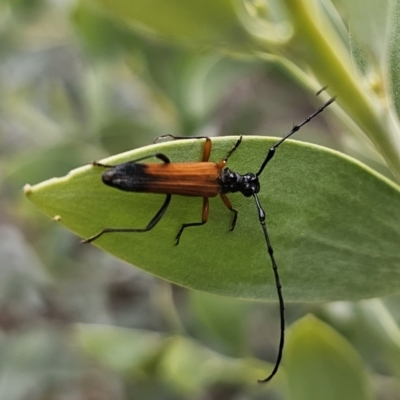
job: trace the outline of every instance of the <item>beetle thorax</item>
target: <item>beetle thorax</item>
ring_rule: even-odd
[[[219,177],[220,191],[223,194],[241,192],[245,197],[249,197],[256,193],[260,192],[260,186],[258,178],[254,173],[240,174],[232,171],[228,168],[222,169]]]

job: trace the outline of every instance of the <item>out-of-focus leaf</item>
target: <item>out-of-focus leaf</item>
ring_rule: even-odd
[[[193,392],[213,383],[224,382],[229,382],[237,385],[254,384],[257,378],[262,377],[270,366],[266,363],[252,359],[236,359],[225,357],[202,346],[190,339],[181,336],[169,337],[153,332],[141,330],[130,330],[101,325],[79,324],[76,329],[76,339],[83,349],[109,367],[120,372],[131,373],[146,372],[145,368],[152,363],[152,371],[158,374],[161,379],[176,389],[186,393]]]
[[[27,317],[43,310],[44,306],[41,296],[41,291],[49,285],[50,279],[46,273],[44,267],[34,251],[27,244],[18,230],[12,226],[0,225],[0,257],[1,261],[0,276],[0,306],[5,307],[12,305],[11,309],[15,311],[19,316],[23,315]]]
[[[160,372],[165,381],[171,383],[176,387],[187,393],[194,392],[205,386],[209,386],[216,383],[226,382],[237,385],[254,384],[258,378],[262,377],[268,373],[268,364],[252,359],[234,359],[222,356],[197,344],[193,341],[182,337],[176,337],[171,339],[160,363]]]
[[[373,299],[361,302],[360,303],[360,308],[366,324],[366,330],[369,338],[373,338],[374,344],[380,351],[380,355],[385,357],[390,363],[395,374],[400,377],[400,330],[398,324],[385,306],[385,305],[380,299]]]
[[[307,0],[284,0],[294,25],[295,33],[293,41],[293,48],[299,49],[296,55],[300,63],[305,63],[319,81],[329,86],[329,90],[337,95],[339,104],[352,120],[366,134],[382,157],[395,177],[400,179],[400,159],[398,149],[398,132],[388,125],[382,116],[381,107],[369,90],[364,89],[357,80],[357,76],[352,73],[351,60],[346,47],[342,46],[337,35],[321,12],[318,2],[311,2]],[[355,1],[359,5],[374,3],[371,9],[377,8],[377,15],[382,16],[381,10],[387,5],[384,1],[382,7],[375,0],[366,2]],[[375,90],[379,91],[379,82],[377,82]],[[381,48],[384,40],[378,41]],[[342,120],[349,122],[346,118]],[[368,26],[363,22],[363,26]]]
[[[155,332],[117,328],[111,326],[81,324],[76,326],[76,337],[78,342],[88,353],[97,358],[109,367],[117,371],[128,373],[137,371],[144,366],[159,352],[164,339],[162,334]]]
[[[137,29],[181,41],[195,41],[196,45],[204,44],[225,45],[229,43],[238,46],[245,41],[247,36],[238,19],[235,9],[235,2],[231,0],[208,1],[194,0],[187,2],[173,0],[166,2],[162,0],[89,0],[88,4],[92,4],[104,11],[109,15],[114,16]]]
[[[1,379],[0,392],[1,398],[9,400],[31,399],[38,400],[48,397],[49,393],[58,392],[76,383],[76,377],[84,373],[84,362],[71,346],[68,346],[64,339],[65,329],[62,333],[53,327],[53,329],[31,329],[21,333],[15,333],[7,337],[3,334],[0,338],[0,375]]]
[[[371,389],[368,383],[367,374],[360,357],[347,341],[327,325],[311,316],[306,316],[292,326],[288,335],[284,358],[284,365],[288,380],[289,391],[291,400],[335,400],[340,399],[347,400],[372,400]]]
[[[56,146],[29,152],[24,152],[5,163],[4,169],[6,183],[14,188],[19,187],[27,181],[34,179],[43,179],[51,173],[56,175],[62,173],[70,168],[78,162],[80,163],[87,157],[92,157],[100,152],[97,148],[85,145],[78,146],[78,142],[61,143]]]
[[[340,0],[336,2],[346,15],[352,32],[356,37],[358,42],[364,47],[368,48],[369,52],[375,55],[376,59],[380,59],[385,50],[385,46],[381,44],[385,43],[388,27],[387,17],[391,1],[389,0],[370,0],[366,1],[360,0],[348,1],[344,0]]]
[[[209,337],[213,338],[213,342],[219,343],[222,352],[229,352],[226,354],[237,356],[242,356],[248,354],[246,333],[247,314],[252,304],[250,302],[246,302],[235,299],[212,295],[197,291],[190,291],[189,295],[192,310],[203,325],[203,329],[201,331],[205,330]]]
[[[366,56],[365,50],[357,41],[357,40],[354,35],[350,31],[349,37],[350,49],[353,62],[353,63],[358,71],[361,75],[365,75],[367,73],[368,69],[368,60]]]
[[[279,266],[286,299],[293,301],[312,301],[367,298],[396,292],[399,287],[400,235],[399,188],[388,180],[352,159],[322,147],[290,141],[282,146],[260,178],[261,188],[260,199],[266,210],[269,232]],[[200,220],[202,199],[174,196],[169,209],[154,229],[146,233],[121,233],[107,234],[95,241],[94,244],[127,261],[163,278],[181,285],[203,291],[243,298],[276,299],[276,288],[254,201],[239,194],[230,195],[233,206],[239,210],[238,222],[234,232],[228,232],[232,216],[218,198],[210,200],[210,219],[205,226],[189,228],[183,233],[179,247],[174,245],[174,238],[181,224]],[[144,228],[164,202],[164,196],[123,192],[107,186],[101,182],[102,168],[86,166],[73,171],[66,177],[47,181],[33,187],[25,187],[28,198],[50,217],[59,216],[60,222],[83,238],[91,237],[105,227]],[[200,160],[203,144],[203,140],[188,140],[153,145],[103,160],[104,163],[113,165],[157,152],[165,153],[173,162]],[[229,163],[230,168],[243,173],[257,170],[274,140],[260,137],[245,137],[241,145],[232,156]],[[219,161],[238,138],[227,137],[213,140],[212,160]]]
[[[388,58],[389,76],[390,86],[390,90],[393,96],[393,101],[394,107],[397,113],[398,118],[400,118],[400,0],[395,0],[393,8],[391,15],[391,26],[389,38]]]
[[[120,53],[123,48],[128,48],[132,49],[137,44],[138,40],[132,30],[125,29],[121,24],[117,24],[112,21],[104,14],[96,11],[85,2],[81,2],[77,4],[72,16],[72,21],[85,46],[89,53],[93,56],[107,57],[114,56]]]

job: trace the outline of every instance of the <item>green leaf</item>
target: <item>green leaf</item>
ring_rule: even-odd
[[[258,377],[263,375],[271,366],[266,363],[250,358],[237,359],[224,356],[213,351],[188,338],[180,336],[167,336],[154,332],[143,330],[118,328],[110,326],[89,324],[78,324],[75,331],[75,338],[77,342],[86,352],[99,360],[106,366],[114,370],[139,376],[143,376],[147,373],[149,378],[153,380],[152,374],[155,374],[169,385],[185,393],[197,392],[206,386],[216,383],[227,382],[238,385],[254,385]]]
[[[289,331],[284,359],[285,370],[287,375],[290,395],[290,400],[336,400],[371,399],[371,389],[368,383],[367,375],[360,356],[347,341],[326,324],[311,316],[306,316],[294,324]]]
[[[272,367],[267,364],[257,360],[249,358],[236,359],[223,356],[202,346],[194,341],[184,337],[177,336],[171,338],[160,360],[159,370],[160,374],[167,383],[172,384],[183,392],[190,393],[198,393],[201,388],[206,386],[210,387],[214,384],[229,383],[238,386],[249,384],[254,386],[259,377],[265,375],[265,371],[268,371]]]
[[[357,69],[360,74],[365,76],[367,74],[369,65],[367,55],[366,57],[366,52],[364,47],[360,45],[352,31],[350,31],[349,36],[349,41],[351,54],[353,63]]]
[[[391,24],[391,28],[389,38],[388,54],[389,58],[388,60],[389,74],[390,88],[393,98],[393,102],[398,118],[400,118],[400,0],[395,0],[393,8],[391,15],[392,19]]]
[[[206,1],[202,0],[192,0],[188,2],[177,0],[164,1],[160,0],[90,0],[89,3],[94,5],[108,14],[139,30],[163,36],[170,39],[188,42],[194,41],[198,45],[211,44],[224,46],[229,42],[237,46],[246,41],[248,36],[237,18],[235,3],[231,0]]]
[[[390,15],[390,0],[370,0],[366,1],[360,0],[349,1],[345,0],[340,0],[335,3],[340,10],[346,15],[347,22],[353,35],[357,38],[357,42],[362,48],[367,49],[370,55],[374,54],[376,60],[380,60],[385,53],[385,42],[387,38],[388,22],[388,15]]]
[[[318,146],[288,140],[281,147],[260,178],[261,190],[259,196],[267,214],[267,224],[280,272],[286,299],[292,301],[323,301],[366,298],[386,295],[397,291],[400,286],[400,211],[400,191],[397,186],[360,163],[341,154]],[[218,198],[210,199],[210,216],[206,226],[188,228],[183,234],[179,246],[174,246],[174,238],[182,223],[200,221],[202,202],[200,198],[173,196],[169,209],[154,229],[145,233],[115,233],[102,236],[93,243],[120,258],[153,274],[183,286],[208,292],[235,297],[276,300],[276,288],[254,200],[237,193],[229,196],[234,207],[239,210],[238,221],[234,232],[229,231],[232,215]],[[101,180],[102,168],[88,165],[72,171],[64,178],[52,179],[25,190],[28,198],[50,217],[60,216],[62,224],[83,238],[91,237],[105,227],[144,228],[164,202],[163,195],[124,192],[104,185]],[[112,157],[102,162],[113,165],[157,152],[165,153],[173,162],[200,160],[204,140],[187,140],[152,145]],[[228,161],[232,170],[243,173],[257,171],[274,139],[259,137],[245,137],[241,145]],[[212,161],[219,161],[231,147],[237,138],[226,137],[213,139]]]
[[[398,130],[388,123],[383,116],[381,101],[366,88],[361,86],[355,75],[352,73],[351,62],[347,48],[343,46],[329,22],[320,11],[319,3],[306,0],[284,0],[294,26],[295,33],[291,46],[292,51],[287,55],[298,65],[308,65],[302,69],[309,69],[321,84],[328,85],[330,92],[336,94],[338,99],[337,103],[369,138],[377,151],[382,157],[393,174],[400,182],[400,158],[398,148]],[[379,79],[374,83],[375,90],[381,93],[382,85]],[[360,20],[364,27],[369,27],[361,18]],[[381,49],[384,40],[380,40],[379,45]],[[380,18],[383,14],[380,12],[375,14]],[[367,3],[358,1],[357,5]],[[341,120],[346,122],[342,113]],[[353,34],[357,31],[353,28]],[[384,3],[380,9],[383,10]],[[370,10],[375,8],[376,4]]]
[[[162,344],[165,339],[162,335],[156,332],[120,328],[116,328],[111,326],[90,324],[76,324],[75,334],[78,344],[88,353],[102,361],[107,366],[119,372],[134,372],[144,368],[161,350]]]
[[[380,299],[372,299],[363,301],[358,304],[362,317],[361,323],[364,325],[363,334],[374,341],[374,352],[378,353],[384,363],[390,367],[394,375],[400,376],[400,329],[396,320],[385,305]],[[397,309],[396,300],[393,304],[395,305],[395,309]]]
[[[249,354],[246,332],[246,323],[248,319],[250,307],[254,304],[231,298],[212,295],[197,291],[190,291],[189,300],[191,307],[191,314],[194,314],[195,318],[201,325],[201,329],[198,330],[203,337],[209,338],[208,343],[211,343],[218,348],[223,350],[225,354],[236,356],[244,356]],[[235,329],[231,329],[234,325]]]

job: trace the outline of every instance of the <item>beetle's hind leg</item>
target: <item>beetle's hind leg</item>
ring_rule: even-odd
[[[141,157],[137,159],[131,160],[123,164],[131,163],[135,163],[151,158],[157,158],[161,160],[165,163],[170,163],[170,159],[165,155],[162,153],[155,153],[147,156]],[[113,168],[122,164],[112,165],[104,164],[97,161],[93,161],[89,164],[96,167],[109,168]]]
[[[145,228],[106,228],[94,235],[86,239],[82,240],[82,243],[90,243],[97,239],[101,236],[107,233],[122,233],[141,232],[145,232],[149,231],[158,223],[165,213],[169,205],[171,199],[171,195],[167,195],[164,202],[161,207]]]

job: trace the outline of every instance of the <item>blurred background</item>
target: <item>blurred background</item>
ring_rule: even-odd
[[[149,144],[157,135],[259,135],[282,136],[323,102],[278,64],[235,49],[230,52],[204,44],[195,47],[167,38],[159,38],[140,25],[134,30],[84,2],[65,0],[2,0],[0,4],[0,277],[0,400],[204,399],[297,399],[285,377],[285,369],[268,385],[258,385],[255,380],[268,375],[276,356],[279,333],[278,305],[224,298],[187,290],[162,281],[91,246],[81,246],[80,239],[43,215],[23,197],[22,186],[68,173],[72,169],[91,161]],[[365,398],[400,399],[399,369],[398,296],[393,296],[382,303],[379,299],[357,303],[287,304],[287,326],[311,312],[327,328],[360,365]],[[387,176],[391,175],[381,161],[364,149],[369,147],[331,112],[327,111],[296,135],[296,139],[320,144],[356,157]],[[324,382],[328,398],[336,399],[332,388],[337,382]]]

